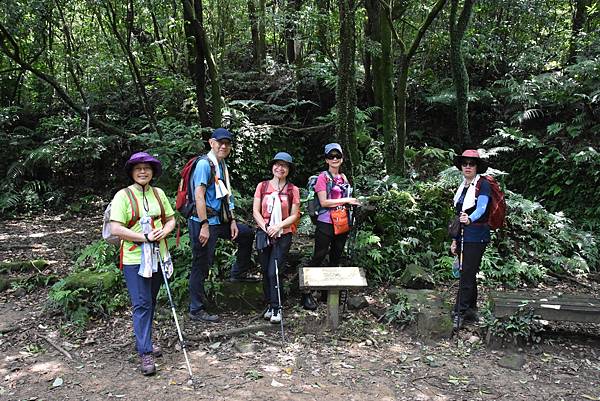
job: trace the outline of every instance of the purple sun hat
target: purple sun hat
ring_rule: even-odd
[[[158,178],[162,173],[162,165],[160,161],[146,152],[138,152],[133,154],[125,164],[125,170],[128,176],[131,176],[132,168],[137,164],[143,163],[147,163],[152,166],[153,174],[153,178]]]

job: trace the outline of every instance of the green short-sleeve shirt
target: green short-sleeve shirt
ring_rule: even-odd
[[[155,228],[161,228],[162,226],[160,205],[154,195],[154,191],[150,188],[145,191],[145,195],[148,202],[148,212],[145,211],[143,205],[143,192],[134,185],[129,186],[137,200],[140,217],[146,213],[151,217]],[[132,206],[124,189],[121,189],[112,200],[110,220],[121,223],[126,226],[131,219],[133,214]],[[123,265],[133,265],[140,264],[141,260],[141,247],[130,241],[123,241]],[[167,219],[175,214],[168,199],[162,189],[156,188],[165,210],[165,215]],[[138,220],[131,230],[138,233],[142,232],[140,221]],[[166,250],[166,246],[165,241],[161,241],[160,245],[161,249],[161,253],[164,257]]]

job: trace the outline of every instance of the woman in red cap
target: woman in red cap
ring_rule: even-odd
[[[160,246],[161,257],[167,269],[172,265],[167,249],[165,239],[175,226],[174,212],[165,194],[161,189],[150,186],[151,179],[161,176],[162,168],[160,161],[145,152],[139,152],[132,155],[125,165],[125,171],[132,180],[133,184],[119,191],[112,200],[110,217],[112,233],[121,239],[121,264],[132,305],[133,326],[136,342],[136,349],[140,356],[140,369],[145,376],[155,374],[154,356],[161,356],[160,346],[152,343],[152,323],[157,295],[163,279],[153,246]]]
[[[450,249],[453,255],[461,254],[461,266],[459,290],[453,312],[453,326],[455,330],[461,328],[464,321],[477,321],[477,290],[476,275],[480,268],[483,253],[490,240],[490,229],[488,223],[488,207],[491,197],[491,189],[488,181],[480,176],[487,170],[487,164],[481,158],[477,150],[470,149],[464,151],[462,155],[454,157],[454,165],[462,172],[464,179],[455,194],[453,204],[462,227],[457,236],[453,238]]]

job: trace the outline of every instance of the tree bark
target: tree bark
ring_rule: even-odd
[[[586,23],[587,19],[587,9],[591,4],[591,0],[575,0],[575,10],[573,15],[572,24],[571,34],[569,42],[569,48],[567,58],[567,63],[572,64],[576,62],[577,44],[580,35]]]
[[[261,70],[263,70],[266,62],[266,0],[258,0],[259,7],[258,12],[258,39],[259,37],[258,45],[259,65]]]
[[[259,25],[256,8],[254,0],[247,0],[248,13],[250,25],[252,45],[253,62],[256,67],[260,67],[259,48],[259,29],[258,25]]]
[[[379,94],[381,103],[383,132],[384,136],[385,153],[385,162],[388,173],[392,173],[395,164],[396,156],[394,152],[397,147],[396,140],[396,121],[393,64],[392,35],[391,16],[387,17],[382,13],[388,10],[380,10],[379,17],[379,38],[381,42],[381,56],[380,60],[379,75],[375,78],[378,82]]]
[[[413,40],[409,48],[398,34],[394,28],[391,19],[391,12],[389,12],[389,6],[387,6],[386,15],[390,18],[389,23],[394,38],[399,46],[398,76],[396,84],[396,99],[397,127],[395,156],[393,170],[397,171],[400,176],[405,176],[405,162],[404,153],[406,144],[407,122],[407,113],[406,109],[407,97],[407,87],[410,64],[425,34],[439,13],[443,8],[447,0],[437,0],[428,13],[427,17],[419,27]],[[379,2],[385,4],[382,0]]]
[[[459,0],[451,0],[450,23],[449,29],[450,33],[450,53],[451,69],[455,88],[456,100],[456,114],[457,130],[456,134],[458,143],[464,147],[466,145],[471,145],[472,141],[469,129],[468,104],[469,84],[469,78],[467,69],[464,61],[463,48],[462,46],[465,33],[469,23],[473,10],[473,6],[476,0],[465,0],[459,16],[458,13]]]
[[[346,150],[346,159],[348,175],[352,176],[353,172],[353,168],[358,162],[358,149],[355,131],[356,86],[355,52],[356,48],[355,27],[355,17],[356,7],[355,0],[339,0],[340,29],[339,31],[340,37],[340,42],[338,56],[338,66],[337,88],[336,93],[338,121],[336,128],[338,138]]]
[[[223,104],[221,96],[220,77],[218,67],[214,59],[210,44],[205,31],[204,31],[202,36],[204,41],[205,58],[207,63],[208,71],[210,79],[212,104],[212,127],[221,127],[222,123],[222,112]]]
[[[187,41],[188,55],[188,68],[193,82],[195,86],[196,104],[201,125],[206,127],[211,125],[205,97],[206,87],[205,58],[204,40],[203,39],[204,34],[202,20],[202,4],[200,0],[183,0],[183,5],[184,27]]]

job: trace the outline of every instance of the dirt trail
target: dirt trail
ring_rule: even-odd
[[[42,288],[26,294],[17,288],[0,293],[0,400],[93,400],[117,399],[134,400],[323,400],[561,400],[600,400],[600,334],[597,327],[586,326],[586,336],[577,336],[572,333],[547,337],[543,344],[519,351],[489,350],[473,337],[479,335],[475,328],[464,330],[458,341],[443,340],[426,343],[388,326],[381,325],[365,310],[345,315],[339,332],[335,335],[315,329],[324,312],[310,313],[288,306],[287,343],[282,347],[244,336],[211,343],[189,343],[190,359],[197,380],[196,387],[189,386],[183,355],[176,348],[176,332],[167,310],[157,316],[157,334],[164,349],[164,356],[158,359],[158,374],[153,377],[141,377],[133,347],[130,313],[126,311],[93,321],[84,332],[76,332],[58,316],[52,316],[44,309],[48,288]],[[98,219],[67,218],[58,216],[0,222],[0,261],[42,258],[51,261],[48,268],[62,276],[68,271],[74,252],[99,237]],[[221,323],[209,326],[182,320],[186,334],[197,335],[204,330],[217,330],[246,325],[254,316],[224,315]],[[516,371],[500,367],[498,361],[513,352],[525,359],[524,367]],[[277,332],[268,332],[265,337],[278,342]]]

